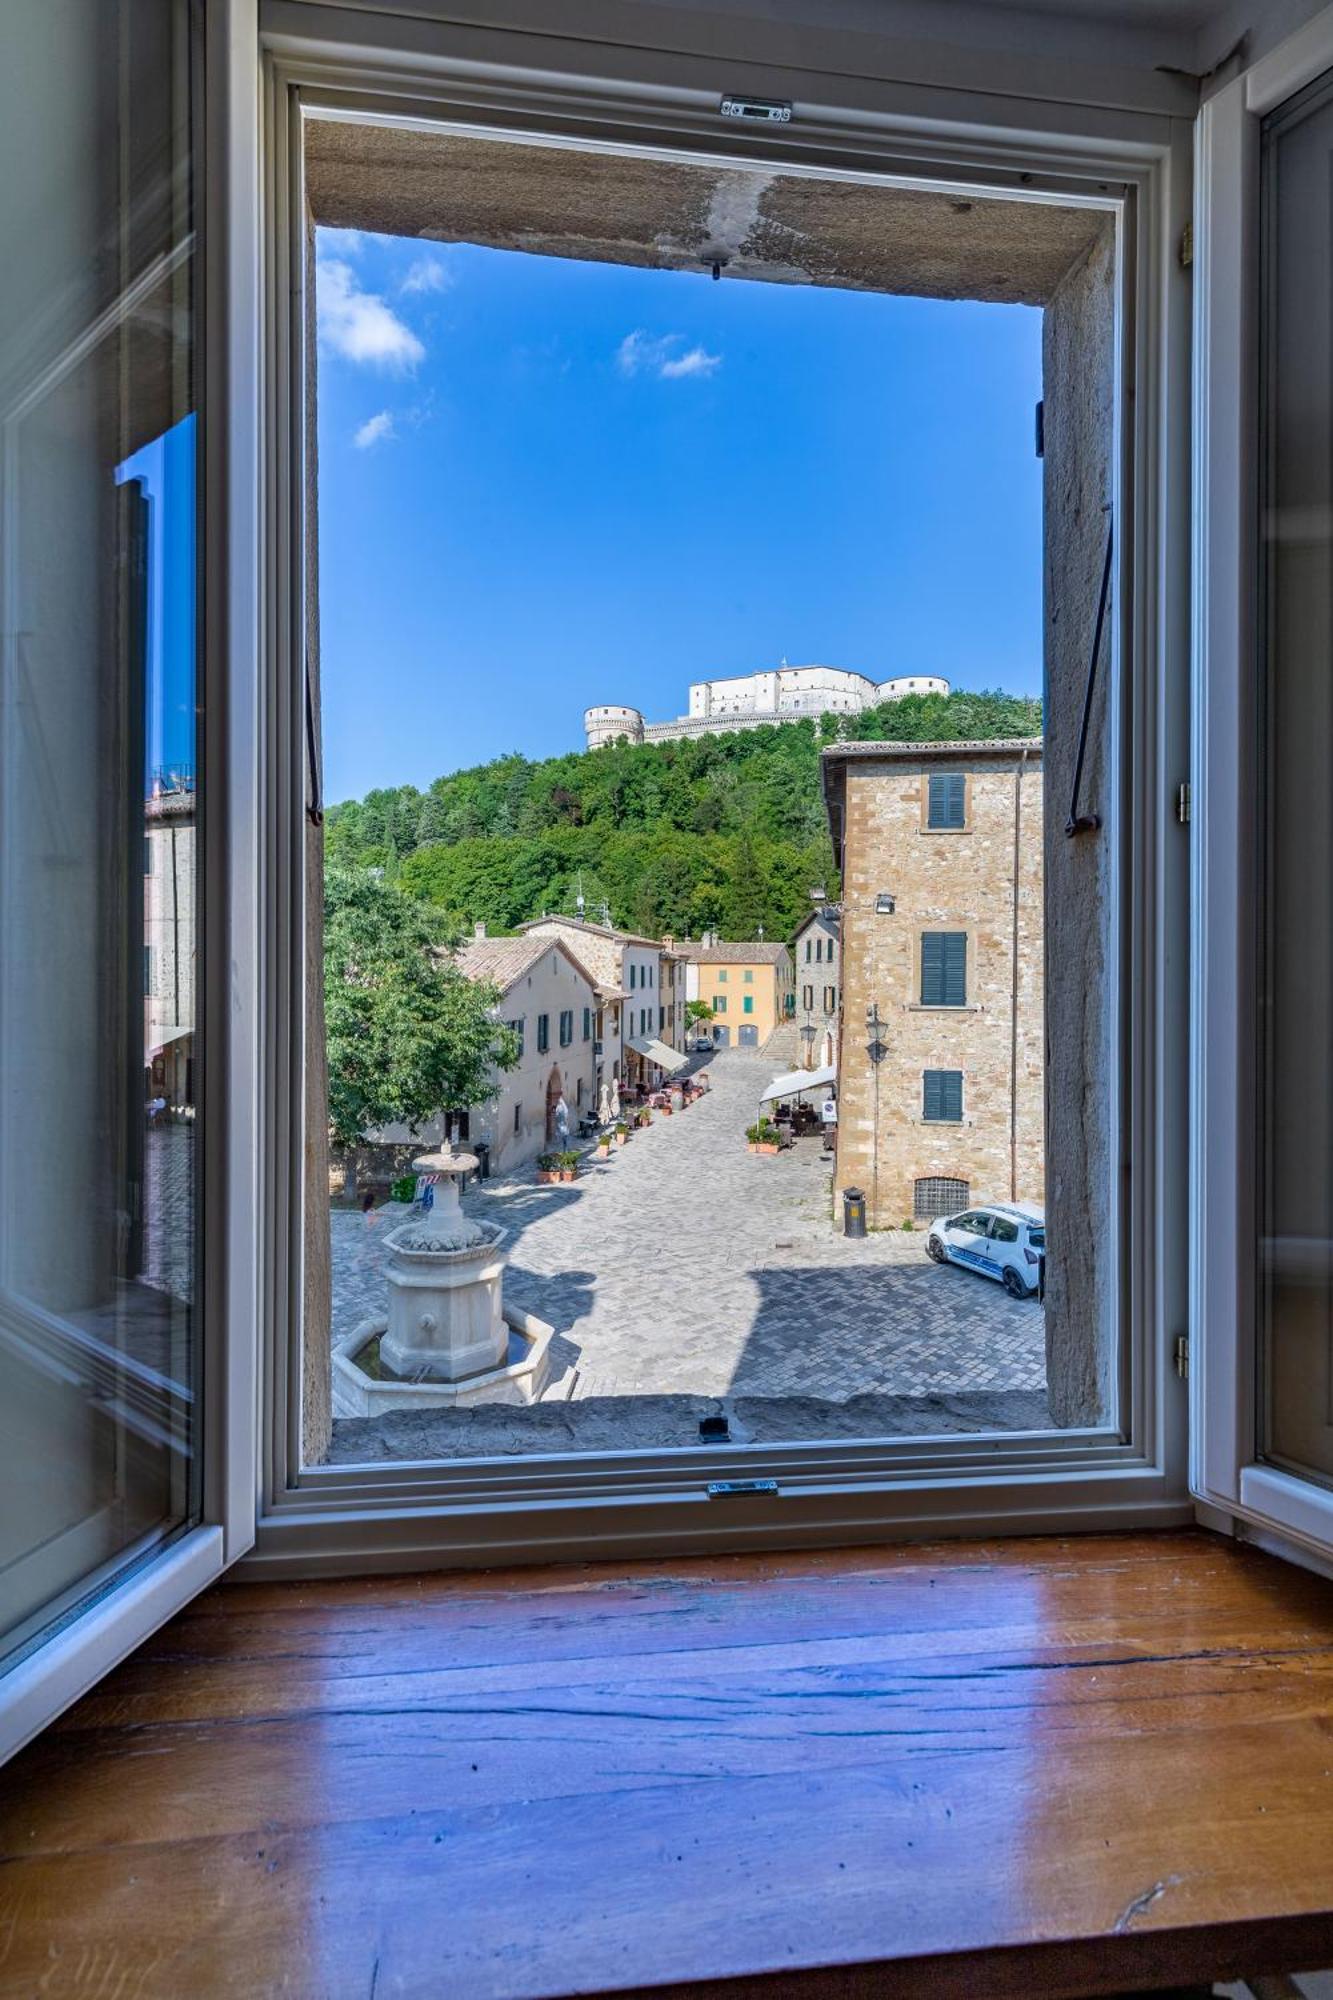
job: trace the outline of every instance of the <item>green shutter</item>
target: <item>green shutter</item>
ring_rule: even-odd
[[[966,933],[923,933],[921,943],[921,1004],[927,1006],[962,1006],[966,1004]]]
[[[963,773],[933,773],[929,775],[928,826],[933,829],[959,830],[965,826],[966,779]]]
[[[923,1073],[923,1119],[928,1122],[962,1122],[962,1071],[950,1071],[928,1070]]]
[[[923,1116],[925,1120],[933,1122],[942,1119],[940,1087],[942,1072],[936,1071],[925,1071],[924,1076],[923,1103]]]

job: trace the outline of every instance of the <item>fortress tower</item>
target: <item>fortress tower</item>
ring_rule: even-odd
[[[603,705],[585,709],[584,716],[587,747],[593,749],[613,743],[622,736],[635,745],[644,742],[644,719],[642,713],[633,707],[624,705]]]

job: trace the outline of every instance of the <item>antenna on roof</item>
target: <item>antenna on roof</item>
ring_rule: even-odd
[[[604,897],[601,904],[601,915],[603,924],[609,928],[612,926],[612,921],[609,907],[609,903]]]
[[[764,938],[765,933],[763,924],[761,922],[757,927],[757,937],[761,942]]]
[[[576,911],[580,921],[585,917],[586,902],[583,890],[581,870],[578,875],[578,889],[576,899]]]

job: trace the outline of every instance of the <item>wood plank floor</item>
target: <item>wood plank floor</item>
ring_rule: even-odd
[[[530,1996],[661,1987],[694,1993],[913,1996],[1049,1995],[1333,1964],[1333,1585],[1205,1534],[965,1544],[541,1571],[216,1588],[165,1629],[0,1777],[0,1994],[84,1996]]]

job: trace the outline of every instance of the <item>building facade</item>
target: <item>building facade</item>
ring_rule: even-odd
[[[852,1187],[864,1192],[871,1226],[901,1226],[993,1199],[1044,1201],[1044,979],[1042,751],[1041,739],[966,744],[842,743],[823,753],[824,792],[843,881],[836,1192]]]
[[[811,1026],[816,1033],[805,1036],[807,1067],[826,1060],[824,1049],[831,1036],[835,1042],[840,1008],[840,908],[821,902],[797,929],[791,946],[794,963],[796,1019],[803,1029]]]
[[[489,1146],[493,1171],[506,1171],[521,1165],[557,1142],[557,1111],[563,1097],[571,1138],[577,1137],[579,1118],[596,1112],[597,1088],[594,1047],[598,996],[588,972],[559,940],[533,936],[489,939],[483,936],[470,940],[455,953],[455,963],[469,978],[499,986],[502,996],[495,1013],[517,1035],[521,1058],[515,1069],[497,1074],[493,1097],[468,1111],[466,1138]]]
[[[746,675],[705,681],[690,685],[688,714],[664,723],[648,723],[638,709],[622,704],[604,704],[586,709],[584,719],[587,748],[602,747],[623,738],[634,744],[769,725],[828,713],[849,714],[912,694],[949,694],[950,684],[944,677],[922,673],[895,677],[881,682],[855,671],[816,664],[791,667],[784,661],[779,667]]]
[[[674,1053],[682,1043],[669,1038],[666,1030],[677,1000],[675,957],[661,942],[578,917],[543,916],[520,927],[521,935],[557,938],[586,971],[598,994],[597,1087],[615,1082],[655,1086],[674,1063],[653,1058],[649,1044]],[[669,989],[664,983],[668,975],[666,960],[671,960]]]
[[[792,956],[786,944],[763,941],[724,941],[707,932],[699,942],[680,940],[674,948],[687,959],[686,1000],[701,1000],[711,1008],[714,1019],[703,1028],[711,1034],[715,1047],[760,1047],[782,1021],[791,1019],[795,1005]]]

